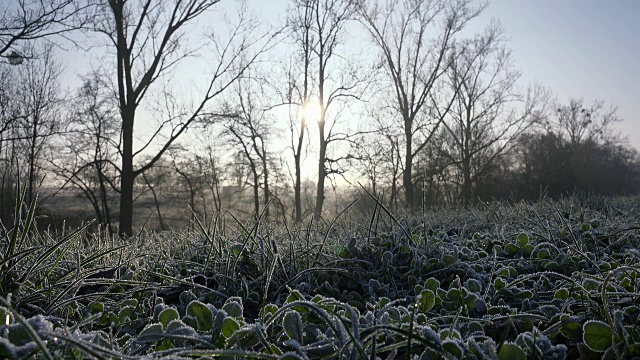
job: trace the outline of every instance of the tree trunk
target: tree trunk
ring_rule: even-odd
[[[265,213],[265,217],[268,218],[269,216],[269,206],[268,206],[270,198],[269,189],[269,182],[268,173],[266,152],[263,146],[263,159],[264,183],[264,195]]]
[[[133,194],[134,176],[131,167],[124,164],[128,161],[123,161],[123,167],[121,177],[121,192],[120,203],[119,226],[119,235],[126,237],[133,237]],[[129,158],[129,163],[132,163]]]
[[[27,204],[32,204],[34,197],[35,170],[37,138],[38,138],[38,122],[37,117],[34,120],[32,132],[30,141],[29,158],[29,164],[28,185],[27,192],[28,190],[27,199]]]
[[[465,137],[463,143],[462,155],[463,157],[462,161],[463,171],[463,202],[466,209],[470,206],[472,198],[472,182],[471,175],[472,147],[471,143],[472,137],[472,128],[474,125],[472,122],[472,106],[466,106],[466,118],[464,130]]]
[[[111,222],[111,216],[108,201],[108,195],[105,182],[105,176],[102,170],[102,163],[96,162],[96,168],[97,166],[99,184],[100,192],[100,196],[104,213],[104,217],[101,222],[103,226],[106,226],[110,235],[113,235],[113,230]]]
[[[260,214],[260,207],[259,184],[259,178],[256,167],[255,163],[250,158],[250,167],[252,172],[253,178],[254,205],[254,216],[257,220],[258,219]]]
[[[148,179],[145,174],[142,174],[144,180],[148,187],[152,193],[154,200],[154,201],[156,208],[158,219],[161,231],[162,230],[166,230],[165,224],[162,217],[160,207],[159,201],[155,188]]]
[[[415,204],[414,193],[414,188],[412,180],[412,167],[413,163],[412,144],[412,138],[411,127],[408,125],[409,121],[405,121],[405,132],[406,146],[405,163],[405,167],[403,173],[403,185],[405,189],[405,200],[408,208],[412,210]]]
[[[296,153],[294,153],[295,167],[295,177],[294,192],[295,222],[300,223],[302,219],[301,200],[301,158],[302,144],[304,133],[304,123],[302,123],[301,128],[301,133],[299,137],[298,148]]]
[[[325,139],[324,128],[324,121],[319,121],[320,145],[319,153],[318,170],[318,177],[316,197],[316,201],[315,212],[316,216],[320,217],[322,212],[325,195],[325,179],[327,175],[325,164],[326,152],[327,144]]]
[[[119,220],[119,236],[133,237],[133,191],[135,176],[133,168],[133,114],[128,114],[123,112],[122,116],[123,124],[123,139],[121,179],[120,209]]]
[[[463,169],[463,203],[466,209],[470,206],[472,197],[473,197],[472,192],[471,166],[470,162],[470,158],[466,157],[465,158],[462,165]]]

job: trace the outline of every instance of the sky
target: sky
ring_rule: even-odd
[[[493,0],[480,21],[493,17],[500,20],[509,38],[517,68],[521,70],[525,81],[536,80],[553,91],[560,101],[568,102],[569,98],[583,98],[587,104],[600,99],[607,105],[618,106],[618,115],[625,120],[618,127],[636,149],[640,149],[640,0],[617,0],[611,1],[591,0]]]
[[[500,20],[512,49],[516,67],[522,72],[522,85],[536,81],[549,88],[561,102],[567,103],[572,98],[582,98],[587,105],[596,100],[603,100],[606,107],[616,106],[620,117],[625,120],[618,126],[619,131],[628,138],[631,145],[640,150],[640,0],[492,0],[483,14],[472,23],[472,27],[480,30],[494,18]],[[276,21],[284,15],[289,0],[249,0],[249,6],[265,19]],[[227,1],[223,6],[235,6],[234,1]]]
[[[616,106],[620,117],[625,120],[618,126],[619,131],[628,138],[631,145],[640,150],[640,0],[492,0],[483,14],[471,23],[471,30],[479,31],[493,19],[498,19],[505,30],[516,66],[522,73],[521,84],[524,88],[529,83],[535,81],[550,89],[561,102],[568,103],[569,98],[582,98],[587,105],[596,100],[603,100],[606,106]],[[250,10],[256,13],[266,21],[274,24],[281,23],[290,0],[247,0]],[[67,68],[78,74],[78,68],[86,68],[91,55],[80,53],[65,57]],[[228,11],[235,12],[238,0],[223,0],[216,9],[215,16]]]

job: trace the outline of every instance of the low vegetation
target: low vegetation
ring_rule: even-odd
[[[489,204],[467,211],[429,211],[419,215],[393,214],[380,204],[367,218],[355,215],[348,209],[330,223],[311,221],[302,225],[276,226],[266,222],[242,223],[229,214],[213,219],[195,219],[191,230],[141,234],[127,241],[80,229],[74,232],[47,233],[36,230],[33,208],[17,207],[14,227],[5,230],[0,244],[0,358],[198,358],[207,357],[281,359],[627,359],[640,356],[639,241],[640,198],[574,197],[555,202],[545,201],[535,204]]]

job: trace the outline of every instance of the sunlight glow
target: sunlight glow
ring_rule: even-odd
[[[311,97],[304,106],[303,113],[304,118],[308,121],[320,121],[322,113],[322,108],[319,103],[317,99]]]

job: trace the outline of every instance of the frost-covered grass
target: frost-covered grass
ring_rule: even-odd
[[[300,225],[277,226],[264,221],[249,223],[217,219],[193,225],[193,230],[143,234],[125,241],[99,234],[87,235],[84,230],[53,236],[35,231],[32,208],[17,210],[22,215],[0,242],[0,358],[200,358],[204,357],[288,359],[373,359],[377,358],[466,359],[623,359],[640,357],[640,251],[640,199],[590,197],[519,205],[492,204],[466,211],[431,211],[415,216],[390,214],[382,205],[367,217],[352,215],[348,209],[331,223],[311,222]]]

